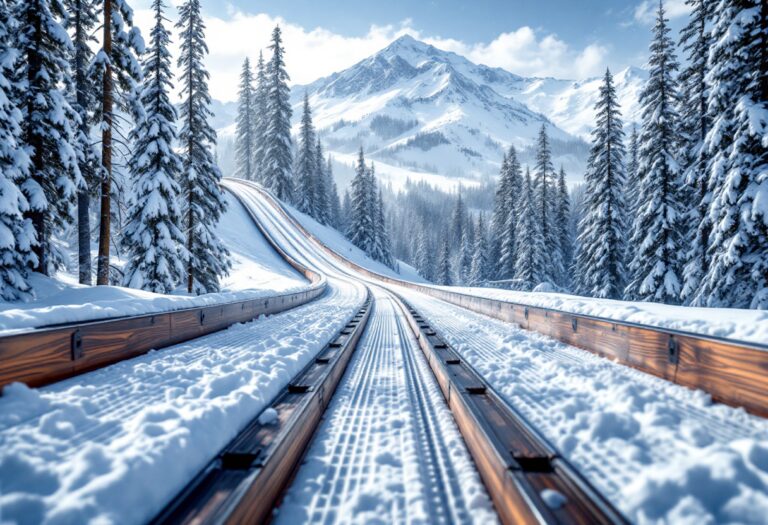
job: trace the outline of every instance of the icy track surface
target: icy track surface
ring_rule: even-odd
[[[305,460],[277,513],[277,524],[316,523],[495,523],[497,518],[450,412],[425,360],[399,310],[387,293],[378,290],[368,327],[326,413]]]
[[[329,292],[317,301],[290,311],[232,327],[224,331],[133,359],[35,391],[17,383],[6,388],[0,403],[0,519],[23,524],[52,523],[146,523],[252,418],[258,415],[276,394],[303,368],[360,307],[365,297],[363,287],[335,280],[329,283]]]
[[[505,399],[519,410],[607,497],[635,523],[692,524],[735,523],[768,524],[768,421],[724,405],[713,405],[703,391],[692,391],[547,338],[411,291],[401,290],[410,302]]]
[[[184,295],[164,295],[115,286],[88,287],[76,284],[76,277],[61,273],[55,280],[35,273],[32,277],[32,282],[37,298],[27,303],[9,303],[0,301],[0,333],[54,324],[92,320],[175,310],[197,306],[210,305],[269,296],[305,289],[310,285],[306,279],[283,260],[272,248],[254,224],[244,208],[232,195],[227,194],[228,208],[217,228],[217,233],[231,252],[233,267],[229,276],[224,277],[221,284],[222,292],[195,297]]]

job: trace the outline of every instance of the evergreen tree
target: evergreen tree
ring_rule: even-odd
[[[627,155],[626,172],[625,197],[626,206],[628,221],[628,227],[632,227],[630,218],[636,217],[636,210],[639,197],[640,182],[639,177],[639,135],[637,130],[637,126],[633,124],[629,143],[629,147]]]
[[[532,289],[546,278],[546,271],[544,267],[544,259],[540,256],[545,249],[545,244],[535,212],[535,199],[533,185],[531,179],[530,171],[526,169],[526,174],[518,202],[518,207],[516,211],[517,218],[515,279],[519,280],[526,289]]]
[[[11,301],[29,297],[31,290],[27,280],[27,264],[34,263],[33,246],[36,241],[34,229],[30,220],[23,217],[30,207],[18,185],[28,178],[30,162],[26,149],[22,147],[22,113],[13,100],[18,88],[15,69],[18,64],[18,51],[11,45],[17,29],[16,23],[7,0],[0,0],[0,300]]]
[[[680,297],[683,244],[682,231],[683,207],[680,201],[681,176],[676,158],[678,142],[677,85],[674,77],[677,67],[673,44],[662,4],[660,3],[651,46],[649,79],[640,96],[643,124],[640,140],[639,164],[640,182],[640,191],[631,242],[635,254],[630,265],[631,277],[626,292],[629,298],[667,303],[677,303]]]
[[[266,143],[268,116],[267,110],[268,104],[268,85],[265,65],[262,52],[260,51],[256,69],[256,87],[254,93],[254,145],[253,149],[254,159],[252,164],[255,172],[255,179],[265,183],[264,174],[265,167],[264,162],[266,151]]]
[[[450,240],[454,246],[460,246],[463,239],[465,226],[467,222],[467,211],[463,201],[460,188],[455,205],[452,212],[451,219]]]
[[[391,243],[389,237],[385,216],[383,198],[380,188],[376,200],[375,232],[376,240],[376,244],[378,247],[378,260],[390,268],[395,268],[395,260],[392,254]]]
[[[564,168],[561,166],[557,183],[557,207],[555,211],[555,224],[559,248],[563,262],[563,272],[560,280],[558,284],[562,287],[566,289],[570,288],[572,278],[571,273],[573,265],[573,240],[570,232],[569,223],[571,214],[570,209],[570,200]]]
[[[554,223],[556,208],[556,188],[554,182],[554,167],[552,163],[548,136],[546,130],[546,124],[543,124],[538,137],[534,187],[534,211],[543,242],[543,248],[536,256],[540,258],[540,265],[544,272],[540,276],[542,280],[554,284],[559,282],[564,272],[562,254],[560,252],[559,241]]]
[[[71,77],[65,79],[68,85],[70,104],[78,116],[79,122],[75,130],[76,136],[75,146],[82,183],[78,189],[77,202],[78,254],[78,271],[80,284],[90,285],[92,281],[90,210],[92,194],[98,183],[99,159],[90,137],[90,129],[99,102],[96,96],[97,89],[90,72],[90,65],[94,57],[91,45],[96,42],[94,30],[98,23],[96,0],[64,0],[69,15],[67,23],[73,45],[70,61]]]
[[[419,228],[417,236],[417,243],[414,260],[416,268],[421,276],[428,281],[434,281],[434,259],[432,255],[433,251],[432,247],[431,247],[424,229],[423,228]]]
[[[482,213],[478,218],[477,229],[475,233],[475,239],[474,252],[471,265],[471,269],[468,284],[474,286],[482,286],[489,277],[489,269],[490,263],[489,258],[489,250],[486,230],[484,225]]]
[[[625,262],[627,230],[625,208],[624,135],[618,100],[610,71],[606,71],[596,107],[596,125],[592,133],[592,145],[585,178],[586,188],[585,214],[580,222],[579,249],[577,260],[577,291],[582,294],[600,298],[621,299],[626,283],[626,273]]]
[[[355,173],[351,186],[351,194],[348,194],[350,202],[349,208],[347,237],[353,244],[365,252],[370,253],[374,241],[373,237],[374,229],[372,212],[375,204],[372,202],[368,175],[369,171],[365,163],[364,154],[361,146]]]
[[[329,206],[329,183],[330,183],[321,142],[318,137],[316,144],[314,155],[315,163],[315,167],[313,171],[314,177],[314,191],[313,195],[314,201],[313,203],[314,215],[321,224],[330,225],[331,221]]]
[[[501,262],[503,237],[506,230],[507,219],[510,209],[508,206],[507,197],[509,195],[508,164],[508,157],[506,152],[504,152],[494,196],[494,203],[490,229],[490,247],[491,259],[493,262],[493,277],[499,279],[506,279],[512,277]]]
[[[298,210],[316,218],[314,205],[315,201],[315,189],[314,185],[317,162],[315,158],[315,152],[316,144],[314,127],[312,121],[308,97],[305,91],[302,117],[300,126],[298,150],[295,166],[294,197],[294,202]]]
[[[332,163],[330,155],[327,160],[325,171],[326,179],[326,186],[328,189],[328,197],[329,223],[331,226],[340,231],[344,231],[343,211],[339,197],[337,185],[333,174]]]
[[[178,65],[181,71],[183,96],[180,117],[182,123],[179,138],[183,166],[181,180],[182,211],[185,223],[186,247],[189,256],[187,272],[187,292],[199,294],[219,291],[219,277],[226,274],[231,266],[229,252],[215,233],[215,228],[227,206],[220,186],[221,174],[211,153],[216,143],[216,136],[208,121],[211,115],[208,85],[209,75],[202,62],[208,51],[204,36],[205,28],[199,0],[187,0],[180,8],[177,26],[180,30],[181,50]]]
[[[448,238],[443,243],[438,263],[436,274],[436,283],[440,285],[449,286],[453,284],[452,280],[451,255]]]
[[[75,144],[76,136],[72,123],[78,123],[78,117],[60,89],[69,73],[68,58],[72,51],[72,44],[59,20],[65,16],[64,5],[58,0],[26,0],[15,5],[18,25],[14,38],[21,54],[18,73],[22,80],[18,93],[18,105],[22,112],[22,140],[25,151],[31,159],[30,169],[18,183],[29,205],[26,215],[31,221],[37,240],[33,247],[35,257],[28,260],[40,272],[49,275],[62,261],[62,255],[55,250],[53,237],[56,231],[72,221],[74,210],[72,204],[81,181]]]
[[[712,226],[709,248],[710,263],[694,302],[705,305],[768,309],[768,212],[765,204],[768,200],[767,174],[768,170],[768,26],[768,4],[759,0],[721,0],[716,6],[716,22],[713,29],[713,45],[709,55],[708,92],[708,108],[713,120],[705,141],[708,163],[710,197],[707,220]]]
[[[97,110],[96,117],[101,133],[101,164],[98,176],[100,183],[100,204],[99,237],[97,268],[97,285],[108,285],[110,273],[110,257],[113,208],[112,204],[115,137],[121,137],[120,119],[114,111],[118,110],[131,113],[135,119],[141,118],[141,110],[137,95],[137,84],[141,79],[141,67],[136,56],[144,53],[144,43],[138,28],[133,27],[133,12],[126,0],[100,0],[102,7],[102,29],[101,46],[92,63],[92,73],[95,85],[99,87],[97,95],[101,103]]]
[[[289,78],[285,68],[284,53],[280,28],[276,26],[272,35],[272,43],[270,47],[273,54],[266,71],[267,91],[266,124],[264,142],[265,148],[263,162],[264,183],[268,189],[272,190],[277,198],[283,200],[289,200],[292,194],[292,146],[290,128],[290,121],[292,114],[289,97],[290,93],[287,83]]]
[[[503,224],[499,222],[499,226],[495,228],[499,241],[498,278],[503,279],[510,279],[514,277],[515,273],[517,215],[515,210],[519,196],[522,178],[521,170],[516,151],[512,145],[507,155],[506,172],[502,175],[503,181],[500,185],[501,194],[497,196],[496,205],[505,211],[494,211],[494,221],[505,220]]]
[[[459,252],[457,262],[457,282],[463,285],[467,285],[469,283],[472,266],[473,252],[474,247],[467,229],[464,230],[459,248]]]
[[[169,51],[170,33],[164,26],[163,0],[154,0],[155,24],[150,35],[150,47],[143,61],[144,78],[141,93],[141,102],[144,108],[144,117],[136,124],[131,137],[134,144],[133,154],[129,162],[133,191],[130,199],[129,218],[123,239],[128,255],[124,285],[158,293],[171,293],[183,279],[187,255],[183,235],[178,226],[181,222],[177,199],[179,188],[176,182],[182,169],[181,160],[173,148],[176,138],[175,124],[176,111],[169,98],[168,90],[172,89],[171,58]]]
[[[253,82],[253,76],[250,64],[250,60],[245,58],[240,78],[240,84],[236,125],[235,145],[236,149],[236,176],[248,180],[255,180],[256,171],[254,164],[256,157],[254,150],[256,146],[255,127],[256,101]]]

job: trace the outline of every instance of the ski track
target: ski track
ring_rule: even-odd
[[[704,392],[691,390],[517,327],[405,289],[399,290],[507,401],[522,412],[592,483],[633,521],[640,523],[709,523],[716,522],[768,523],[768,422],[726,405],[714,404]]]
[[[289,381],[312,359],[358,310],[365,297],[363,288],[333,279],[326,294],[318,300],[289,311],[250,322],[179,345],[132,359],[34,391],[20,384],[9,386],[0,400],[0,507],[3,519],[19,523],[83,523],[92,521],[112,523],[144,523],[161,509],[249,420],[258,415]]]
[[[370,323],[326,414],[304,463],[277,513],[276,522],[282,524],[305,522],[322,523],[495,523],[497,518],[440,390],[411,332],[394,302],[386,292],[374,290],[375,300]]]

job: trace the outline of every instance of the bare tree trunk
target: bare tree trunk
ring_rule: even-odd
[[[92,272],[90,246],[90,201],[91,181],[88,173],[82,173],[85,180],[85,188],[81,188],[78,193],[78,253],[79,283],[91,286],[92,281],[91,270]],[[85,117],[88,111],[87,104],[87,97],[85,91],[85,59],[79,44],[87,39],[83,33],[81,16],[82,12],[82,0],[76,10],[76,18],[75,25],[77,33],[76,38],[78,47],[76,51],[75,64],[76,84],[75,88],[78,105],[85,110]],[[89,122],[83,118],[80,131],[86,138],[89,134]]]
[[[108,62],[104,70],[103,84],[103,118],[105,123],[102,133],[102,164],[103,168],[101,186],[100,228],[97,275],[97,285],[109,285],[110,266],[111,202],[112,152],[112,116],[113,104],[112,81],[112,68]],[[104,51],[110,58],[112,49],[111,16],[111,0],[104,0],[104,25],[103,41]]]

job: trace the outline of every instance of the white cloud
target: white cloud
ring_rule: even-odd
[[[579,79],[600,73],[604,68],[608,49],[594,43],[581,50],[575,50],[554,35],[540,35],[530,27],[522,27],[513,32],[503,33],[489,43],[468,44],[459,40],[428,36],[413,28],[411,20],[405,20],[398,26],[371,26],[365,35],[358,37],[348,37],[320,27],[309,29],[263,13],[257,14],[246,13],[229,5],[225,17],[205,16],[206,34],[210,53],[206,62],[211,75],[210,88],[214,98],[228,101],[236,99],[238,79],[243,58],[248,56],[255,62],[261,49],[266,51],[274,25],[279,24],[283,31],[287,68],[293,84],[304,84],[346,68],[378,51],[403,34],[408,33],[438,47],[467,56],[472,61],[507,69],[521,75],[550,76]],[[154,20],[147,0],[137,1],[136,21],[146,39]],[[177,9],[171,8],[166,15],[175,22]],[[172,53],[174,57],[178,56],[178,42],[174,42]],[[173,0],[174,5],[180,4],[182,0]]]
[[[658,0],[643,0],[640,4],[636,6],[634,13],[634,17],[636,21],[646,25],[653,24],[656,18],[656,14],[658,9]],[[687,15],[691,9],[685,2],[685,0],[665,0],[663,5],[666,13],[666,18],[673,19]]]
[[[450,50],[466,56],[472,61],[490,66],[501,67],[519,75],[532,76],[550,76],[564,78],[580,79],[598,74],[604,70],[608,49],[600,44],[591,44],[581,50],[574,50],[568,44],[551,34],[539,36],[532,28],[525,26],[511,32],[503,33],[489,43],[468,44],[452,39],[443,40],[430,38],[424,39],[437,47]]]

